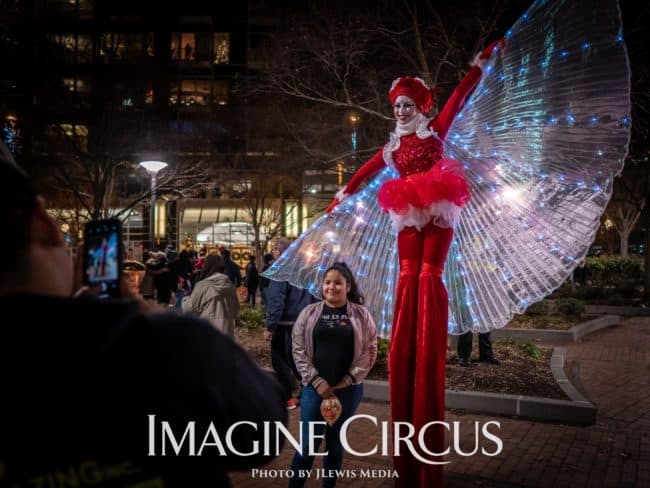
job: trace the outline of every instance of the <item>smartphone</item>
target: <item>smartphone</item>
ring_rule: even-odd
[[[83,266],[85,283],[90,286],[99,287],[99,298],[115,298],[120,296],[120,283],[123,261],[123,247],[121,227],[121,221],[117,219],[89,221],[85,226],[84,237],[84,257]]]

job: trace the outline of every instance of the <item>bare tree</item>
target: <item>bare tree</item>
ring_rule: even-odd
[[[57,202],[57,207],[65,206],[72,211],[59,212],[61,221],[78,230],[84,221],[91,219],[117,218],[126,219],[137,205],[150,200],[152,188],[148,183],[150,179],[145,170],[138,165],[135,138],[106,125],[102,130],[98,130],[93,139],[88,140],[86,127],[71,125],[53,125],[48,128],[50,149],[47,157],[49,170],[40,175],[48,194]],[[213,185],[208,169],[208,162],[201,159],[178,158],[157,175],[156,191],[158,196],[169,200],[194,196]],[[128,185],[130,175],[136,175],[141,184]]]
[[[381,1],[348,6],[343,13],[332,12],[331,3],[321,1],[311,2],[301,10],[288,15],[256,56],[262,68],[250,85],[252,94],[272,95],[279,105],[278,121],[292,138],[289,152],[311,167],[329,168],[343,160],[346,170],[352,171],[384,142],[393,120],[387,100],[387,92],[393,79],[401,75],[420,76],[430,84],[442,86],[448,95],[469,68],[469,60],[488,42],[495,38],[507,2],[498,2],[487,7],[484,2],[475,2],[473,7],[434,6],[434,2],[425,0]]]
[[[240,177],[240,182],[235,184],[238,198],[242,199],[245,213],[246,213],[253,227],[254,239],[253,243],[257,264],[261,266],[262,257],[271,241],[281,234],[283,221],[287,213],[291,213],[297,204],[299,192],[299,184],[293,176],[267,171],[248,171]]]
[[[622,175],[615,180],[613,195],[607,210],[607,214],[614,224],[620,240],[620,253],[621,257],[628,257],[628,250],[629,238],[631,233],[635,228],[647,203],[648,173],[636,167],[631,163],[629,163]]]

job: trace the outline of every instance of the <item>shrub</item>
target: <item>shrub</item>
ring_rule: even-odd
[[[498,344],[508,347],[513,347],[519,349],[524,355],[535,359],[539,359],[543,357],[543,352],[539,347],[534,344],[530,343],[522,343],[512,339],[505,339],[498,341]]]
[[[571,281],[567,280],[558,288],[551,293],[548,298],[554,299],[573,296],[578,291]]]
[[[254,308],[249,305],[251,304],[243,304],[240,308],[237,318],[237,324],[250,329],[262,328],[265,324],[265,315],[263,309],[259,308]]]
[[[521,344],[517,341],[513,339],[509,338],[505,338],[495,342],[501,345],[511,347],[515,347]]]
[[[586,258],[587,281],[591,281],[594,286],[617,286],[621,283],[628,282],[638,282],[642,279],[643,273],[643,257],[636,256],[625,258],[618,256],[607,256],[609,257]]]
[[[557,300],[556,305],[556,310],[561,313],[565,315],[578,317],[584,312],[585,306],[583,302],[574,298],[562,298]]]
[[[530,343],[526,343],[522,344],[517,345],[522,352],[522,353],[527,356],[532,358],[537,359],[541,358],[543,354],[540,348],[534,344]]]
[[[600,299],[606,296],[605,288],[600,287],[581,287],[576,289],[573,296],[578,299],[589,300],[595,300]]]
[[[390,340],[382,338],[378,338],[378,344],[377,359],[386,359],[388,356]]]
[[[613,293],[608,299],[608,304],[611,305],[616,306],[620,306],[624,305],[627,301],[620,293]]]
[[[547,314],[549,310],[549,306],[546,301],[542,300],[531,305],[526,309],[526,314],[532,316],[539,315],[543,315]]]

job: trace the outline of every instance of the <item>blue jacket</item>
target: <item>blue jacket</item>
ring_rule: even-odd
[[[305,289],[298,288],[286,282],[282,282],[271,280],[269,286],[265,291],[266,295],[266,328],[272,331],[276,328],[279,322],[289,321],[294,322],[302,310],[308,305],[319,300],[312,295]]]

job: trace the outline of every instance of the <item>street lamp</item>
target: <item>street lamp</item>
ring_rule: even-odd
[[[155,242],[155,218],[156,196],[156,183],[157,173],[168,165],[166,162],[157,160],[147,160],[139,162],[139,165],[143,167],[151,176],[151,197],[150,220],[150,250],[153,250]]]

